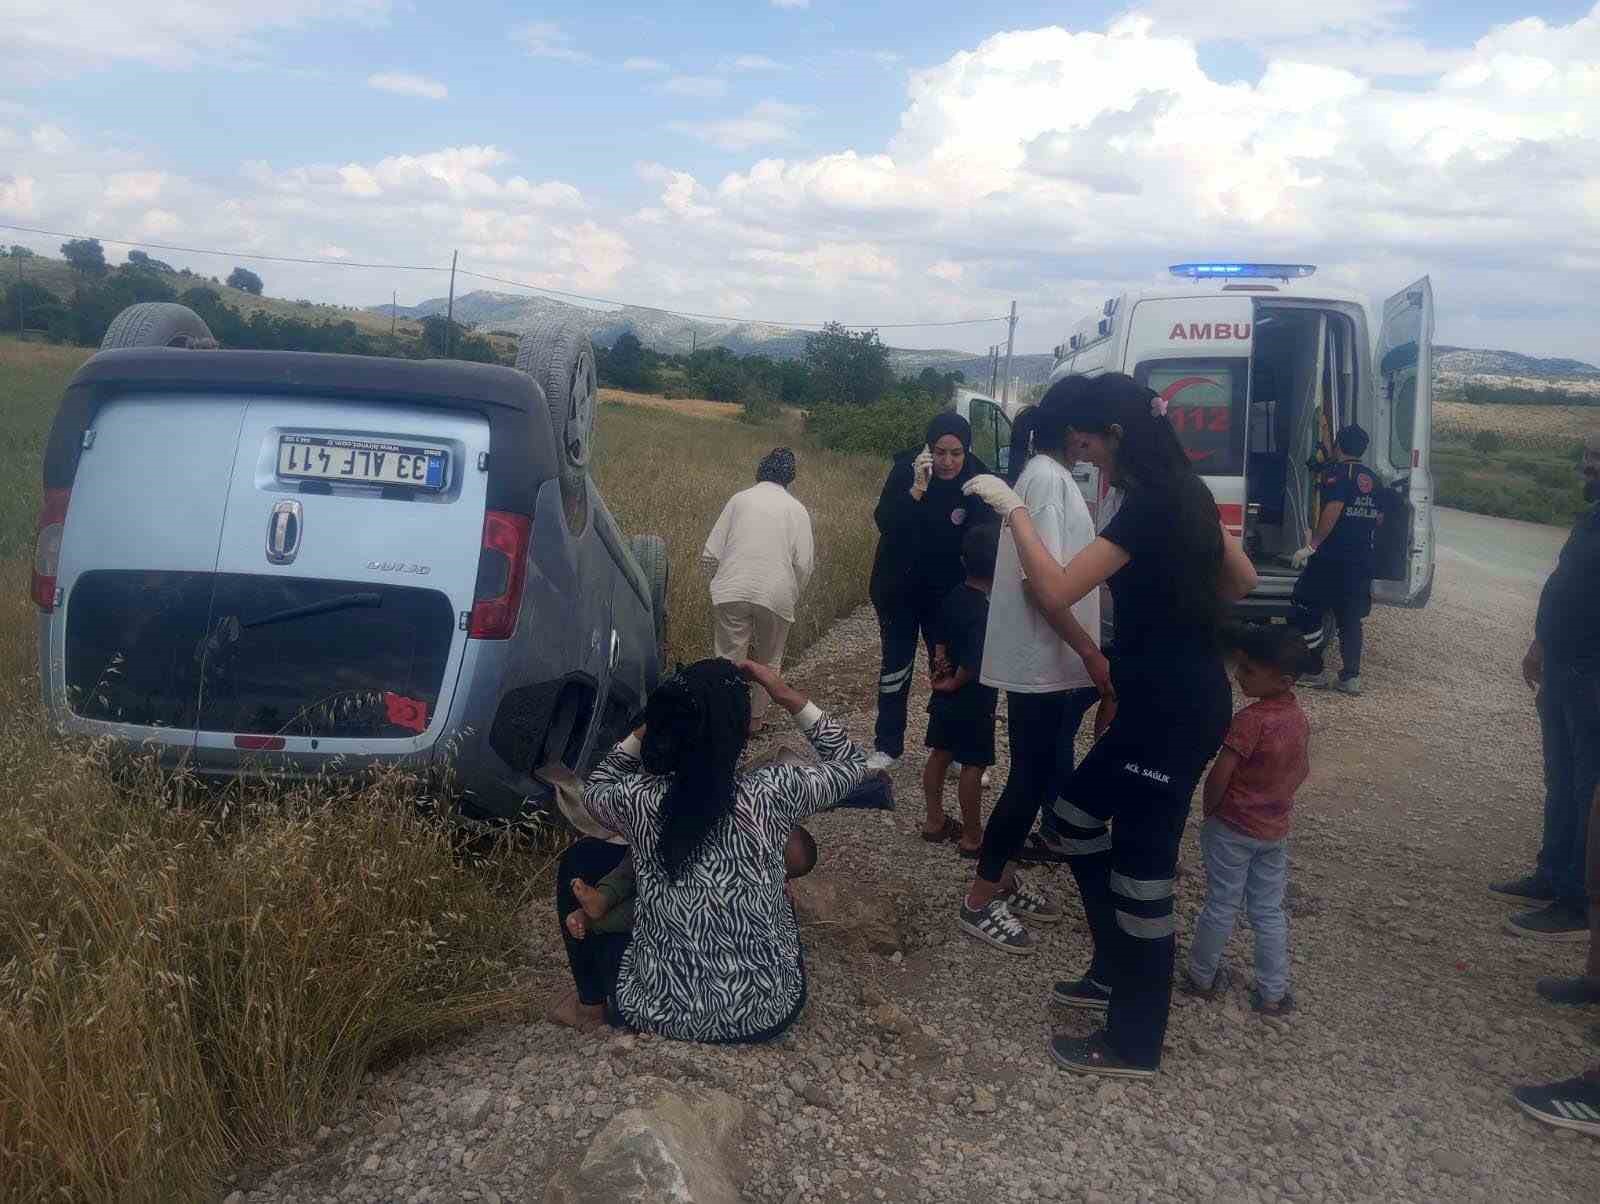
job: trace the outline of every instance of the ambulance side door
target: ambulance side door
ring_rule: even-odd
[[[1431,471],[1433,298],[1430,279],[1425,277],[1390,298],[1384,305],[1375,358],[1378,415],[1372,451],[1373,466],[1385,469],[1402,501],[1384,520],[1403,524],[1402,530],[1379,530],[1374,598],[1380,602],[1418,608],[1426,605],[1431,595],[1435,565],[1434,479]]]

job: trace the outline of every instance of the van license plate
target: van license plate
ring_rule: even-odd
[[[442,490],[447,483],[449,453],[443,450],[409,446],[378,440],[343,439],[284,434],[279,440],[278,473],[281,478],[322,480],[405,487],[431,491]]]

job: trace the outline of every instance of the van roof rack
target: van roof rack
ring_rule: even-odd
[[[1173,276],[1194,279],[1275,279],[1285,281],[1313,276],[1316,270],[1316,265],[1302,264],[1220,262],[1197,262],[1171,265],[1168,270]]]

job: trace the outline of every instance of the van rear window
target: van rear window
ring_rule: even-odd
[[[74,587],[68,607],[67,682],[75,711],[84,717],[115,722],[248,734],[317,736],[333,738],[407,738],[425,731],[433,719],[457,622],[449,599],[435,590],[238,574],[104,572],[86,573]]]
[[[1168,401],[1168,418],[1197,471],[1206,476],[1231,476],[1243,473],[1245,424],[1244,417],[1248,383],[1249,359],[1242,358],[1172,359],[1142,362],[1135,371],[1136,378]]]

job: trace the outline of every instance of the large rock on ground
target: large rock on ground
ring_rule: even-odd
[[[666,1088],[646,1106],[626,1110],[612,1119],[594,1139],[578,1166],[557,1176],[546,1189],[542,1204],[741,1204],[734,1139],[746,1118],[746,1105],[724,1092],[702,1088],[661,1084]]]
[[[903,947],[892,904],[887,899],[864,891],[859,882],[848,882],[819,870],[793,881],[789,885],[801,926],[815,930],[810,935],[848,944],[859,944],[876,953],[891,954]]]

